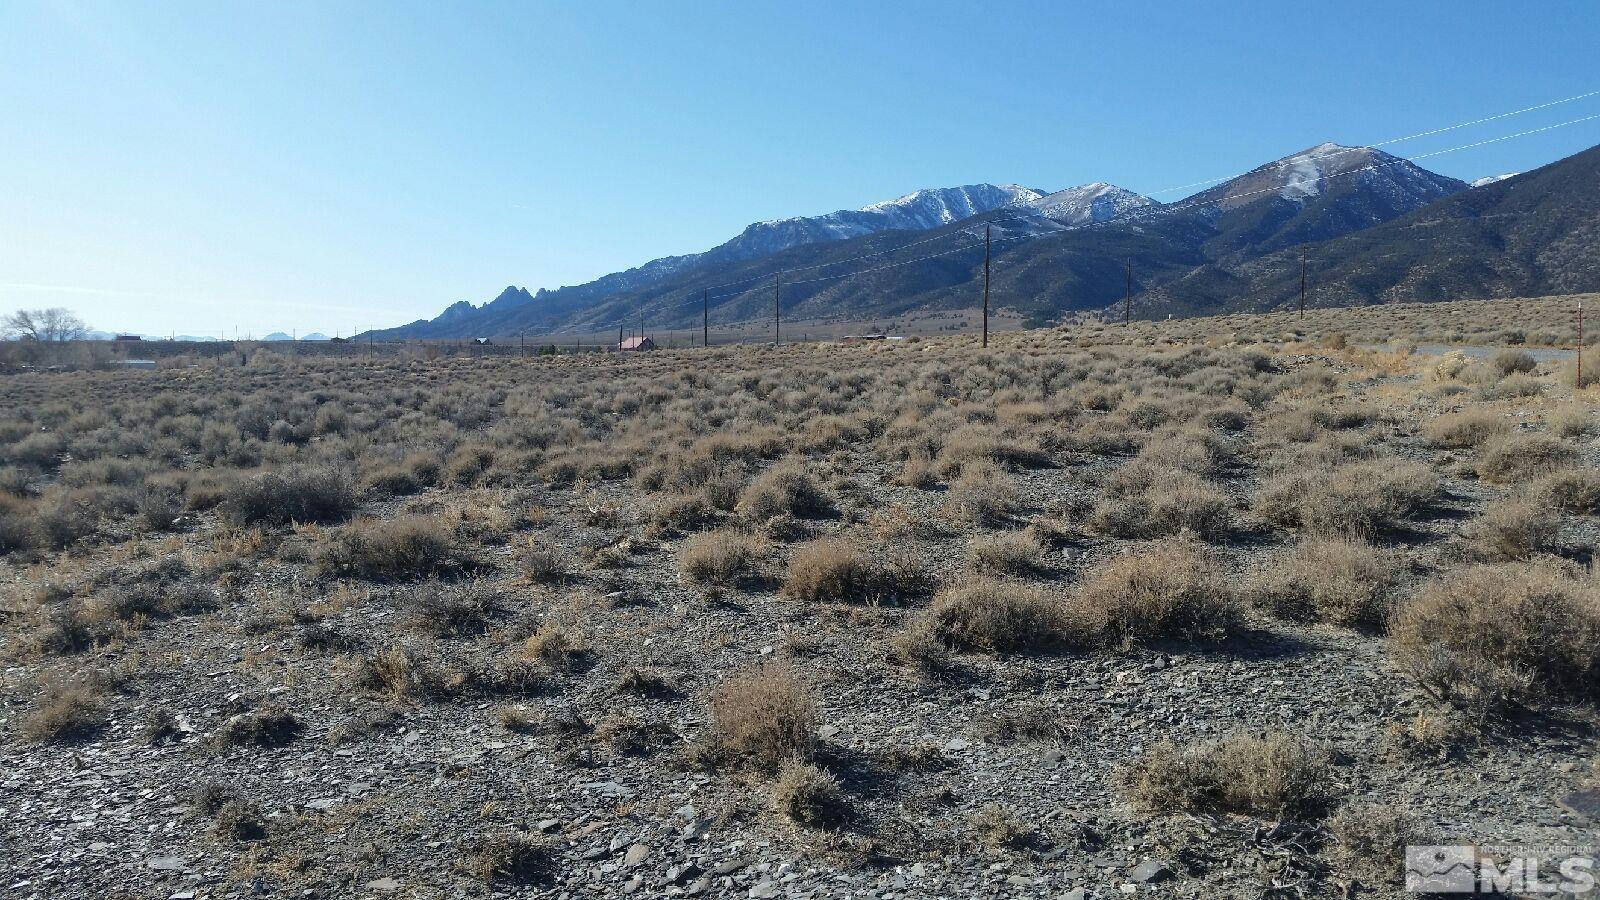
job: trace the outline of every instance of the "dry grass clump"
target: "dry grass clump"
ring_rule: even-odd
[[[809,474],[797,465],[784,464],[768,469],[748,485],[739,496],[736,511],[754,521],[764,521],[782,514],[800,518],[823,518],[834,512],[833,502]]]
[[[1403,518],[1421,511],[1437,499],[1442,489],[1438,476],[1422,464],[1392,459],[1377,459],[1339,466],[1325,471],[1295,471],[1272,477],[1263,486],[1254,501],[1255,511],[1272,524],[1300,528],[1319,535],[1367,537],[1397,525]]]
[[[341,521],[352,513],[357,505],[357,494],[353,479],[344,471],[329,467],[294,467],[263,473],[241,480],[226,488],[221,506],[224,517],[238,525],[285,525],[291,523],[325,523]]]
[[[983,845],[996,850],[1013,850],[1025,848],[1034,840],[1035,834],[1033,830],[1001,805],[990,802],[970,817],[969,824]]]
[[[302,721],[292,713],[280,707],[269,706],[231,717],[220,727],[215,736],[215,741],[219,744],[229,746],[250,746],[268,748],[285,746],[295,740],[304,729]]]
[[[101,692],[85,681],[47,681],[38,693],[33,710],[22,718],[21,734],[30,741],[63,743],[83,740],[93,736],[105,727],[108,721],[108,706]]]
[[[453,534],[438,518],[424,516],[408,516],[394,519],[360,519],[327,534],[313,554],[319,571],[332,575],[394,581],[420,578],[441,573],[460,566],[460,554]]]
[[[1242,621],[1240,605],[1215,563],[1192,541],[1168,538],[1145,549],[1112,557],[1088,575],[1077,592],[1072,609],[1083,631],[1097,633],[1105,640],[1122,643],[1161,638],[1216,640],[1236,630]]]
[[[721,517],[720,512],[709,498],[699,495],[678,495],[659,501],[652,514],[651,533],[658,535],[671,535],[702,531],[715,525]]]
[[[811,602],[891,603],[925,594],[929,587],[929,577],[909,561],[897,558],[884,561],[855,548],[842,538],[824,538],[797,547],[791,555],[782,589],[783,594],[790,599]]]
[[[565,582],[571,575],[574,563],[567,555],[554,548],[533,546],[522,554],[519,561],[521,572],[530,583],[547,585]]]
[[[816,744],[817,708],[809,690],[792,669],[782,663],[767,663],[759,668],[734,675],[717,686],[711,696],[711,742],[721,754],[764,772],[775,772],[791,760],[808,760]]]
[[[1481,717],[1540,696],[1592,699],[1600,688],[1600,594],[1592,580],[1554,562],[1472,565],[1434,579],[1396,613],[1390,629],[1397,659],[1426,690],[1440,699]]]
[[[720,529],[693,536],[683,542],[678,551],[678,566],[680,574],[688,581],[700,584],[732,585],[755,574],[762,555],[761,543],[755,537],[734,529]]]
[[[841,821],[845,816],[845,798],[837,778],[830,773],[811,764],[799,760],[791,759],[784,763],[771,789],[771,797],[774,808],[780,815],[798,824],[813,827],[825,827]]]
[[[1511,424],[1503,414],[1487,408],[1469,408],[1456,413],[1445,414],[1430,421],[1422,429],[1425,438],[1435,447],[1458,449],[1478,447],[1490,438],[1508,431]]]
[[[555,672],[571,671],[581,667],[589,656],[591,651],[578,633],[567,627],[555,622],[548,622],[523,641],[522,652],[523,659],[538,662]]]
[[[1328,852],[1331,861],[1341,870],[1361,878],[1368,884],[1396,887],[1402,883],[1405,869],[1405,850],[1408,845],[1425,843],[1420,833],[1420,823],[1416,816],[1405,810],[1387,804],[1353,803],[1342,807],[1326,823],[1334,841]]]
[[[1376,629],[1386,625],[1397,595],[1404,570],[1401,555],[1358,541],[1338,538],[1309,537],[1267,567],[1249,593],[1254,604],[1292,621],[1322,621],[1346,627]]]
[[[1091,526],[1102,533],[1125,538],[1156,538],[1188,532],[1208,538],[1224,533],[1228,528],[1230,502],[1226,496],[1205,480],[1185,473],[1159,473],[1142,482],[1137,489],[1114,492],[1099,503],[1091,516]]]
[[[976,573],[984,575],[1005,575],[1020,576],[1037,572],[1045,566],[1045,548],[1037,536],[1029,531],[1016,531],[1002,534],[975,537],[967,543],[967,565]]]
[[[502,612],[500,594],[489,586],[476,582],[462,586],[436,581],[431,581],[414,587],[404,601],[404,612],[409,625],[421,631],[439,637],[458,637],[482,633],[493,619]]]
[[[1149,810],[1235,813],[1269,819],[1313,813],[1324,803],[1331,790],[1331,774],[1326,754],[1303,738],[1276,729],[1257,735],[1238,731],[1220,739],[1180,745],[1165,740],[1155,744],[1123,774],[1123,791],[1137,804]]]
[[[460,865],[463,870],[481,882],[491,885],[518,885],[541,884],[550,880],[556,873],[556,857],[540,838],[521,832],[506,832],[492,835],[480,835],[466,842],[462,849]]]
[[[898,645],[902,653],[913,648],[912,640],[931,638],[939,644],[953,649],[1002,653],[1024,652],[1077,643],[1082,636],[1071,632],[1065,604],[1061,599],[1037,587],[993,579],[975,578],[947,587],[937,594],[931,606],[907,631],[912,636]],[[907,657],[926,658],[927,653],[907,653]]]
[[[444,697],[459,691],[467,682],[464,674],[446,669],[430,658],[407,647],[395,646],[356,658],[351,679],[362,690],[395,698],[422,700]]]
[[[978,525],[994,525],[1011,517],[1017,510],[1017,491],[1012,479],[1005,471],[990,463],[976,462],[963,465],[960,476],[949,486],[944,505],[946,514],[958,520]]]
[[[1524,433],[1499,436],[1490,440],[1483,445],[1476,469],[1479,478],[1494,483],[1515,483],[1524,482],[1566,466],[1574,461],[1577,453],[1570,444],[1549,435]]]
[[[1526,559],[1536,553],[1551,551],[1560,523],[1545,502],[1529,495],[1518,495],[1491,502],[1462,532],[1470,554],[1483,561],[1498,562]]]
[[[1534,496],[1541,497],[1564,512],[1586,515],[1600,514],[1600,472],[1587,468],[1570,467],[1552,472],[1536,482],[1532,492]]]

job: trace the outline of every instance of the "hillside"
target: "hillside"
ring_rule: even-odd
[[[1373,228],[1305,246],[1312,289],[1309,303],[1318,306],[1544,295],[1593,291],[1600,287],[1600,230],[1595,211],[1600,208],[1600,150],[1599,146],[1541,168],[1445,198]],[[1260,310],[1285,307],[1297,301],[1300,248],[1280,250],[1236,265],[1214,264],[1200,267],[1179,281],[1162,286],[1137,302],[1141,314],[1150,316],[1224,310]]]

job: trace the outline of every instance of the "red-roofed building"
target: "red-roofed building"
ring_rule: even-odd
[[[656,345],[652,338],[646,337],[629,337],[619,343],[616,348],[619,351],[647,351],[656,349]]]

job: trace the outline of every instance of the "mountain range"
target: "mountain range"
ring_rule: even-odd
[[[1376,149],[1325,143],[1294,153],[1168,205],[1103,182],[1048,192],[1013,184],[923,190],[856,210],[754,223],[737,236],[704,253],[664,258],[581,285],[550,290],[509,287],[488,304],[454,303],[436,318],[362,335],[380,340],[600,331],[643,316],[650,329],[698,325],[703,290],[713,323],[770,317],[773,273],[779,273],[785,318],[869,319],[923,310],[970,308],[981,293],[984,227],[993,236],[991,293],[997,306],[1016,309],[1037,326],[1073,313],[1121,305],[1132,266],[1135,315],[1154,316],[1276,308],[1298,296],[1299,253],[1308,255],[1316,305],[1498,296],[1600,287],[1595,258],[1596,148],[1531,172],[1462,183]]]

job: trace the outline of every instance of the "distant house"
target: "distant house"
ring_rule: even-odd
[[[472,340],[472,344],[479,346],[491,346],[493,342],[489,337],[479,337]]]
[[[336,336],[328,340],[331,343],[337,343],[339,344],[348,343],[348,339]]]
[[[646,337],[629,337],[618,344],[616,348],[619,351],[648,351],[656,349],[656,345],[652,338]]]
[[[119,334],[114,336],[114,342],[118,343],[135,342],[141,342],[143,338],[139,335],[133,334]]]

